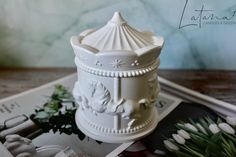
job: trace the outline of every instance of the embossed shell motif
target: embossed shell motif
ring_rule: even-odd
[[[101,83],[99,82],[93,82],[91,85],[91,95],[90,106],[95,113],[101,113],[105,111],[109,102],[111,98],[109,90]]]

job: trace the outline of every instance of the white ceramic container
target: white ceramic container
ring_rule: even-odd
[[[153,33],[146,31],[140,31],[135,29],[128,25],[126,21],[121,16],[119,12],[115,12],[111,20],[106,25],[99,29],[92,29],[86,30],[79,35],[71,37],[71,44],[75,53],[75,61],[77,68],[78,76],[78,80],[75,84],[73,92],[74,97],[79,105],[76,115],[76,122],[80,130],[90,137],[101,141],[115,143],[126,142],[139,139],[154,130],[158,122],[158,114],[154,105],[156,102],[159,90],[157,76],[157,69],[160,62],[159,55],[164,42],[163,37],[156,37]]]

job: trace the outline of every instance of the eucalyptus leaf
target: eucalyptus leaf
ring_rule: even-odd
[[[35,118],[38,119],[44,119],[49,117],[49,114],[48,113],[44,111],[39,111],[41,112],[37,112]]]
[[[35,114],[32,114],[30,117],[35,123],[36,124],[45,132],[53,131],[54,133],[58,132],[62,134],[62,133],[70,135],[73,134],[77,134],[79,139],[82,140],[86,137],[78,128],[75,121],[75,113],[77,109],[77,106],[74,100],[72,95],[64,86],[60,85],[56,85],[54,90],[52,94],[48,99],[41,109],[37,110],[35,110]]]

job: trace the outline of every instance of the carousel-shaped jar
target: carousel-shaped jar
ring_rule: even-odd
[[[158,122],[158,114],[155,105],[159,91],[157,75],[157,69],[160,63],[159,56],[164,41],[162,37],[157,37],[150,32],[137,30],[129,26],[125,20],[121,16],[119,12],[115,12],[113,17],[106,25],[99,29],[92,29],[86,30],[79,35],[71,37],[71,44],[75,53],[75,62],[77,67],[78,79],[74,86],[73,93],[75,99],[79,106],[76,115],[76,122],[80,130],[90,137],[94,139],[106,142],[117,143],[125,142],[139,139],[154,130]]]

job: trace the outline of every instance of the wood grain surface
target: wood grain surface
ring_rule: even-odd
[[[32,88],[37,87],[44,84],[54,80],[58,79],[74,72],[76,71],[73,69],[59,69],[55,68],[49,69],[16,69],[0,68],[0,98],[2,98],[10,96]]]
[[[236,104],[236,71],[211,71],[189,70],[159,70],[159,75],[174,82],[184,86],[224,101],[231,103]],[[70,74],[77,71],[72,68],[62,68],[32,69],[28,69],[0,68],[0,98],[2,98],[13,95],[44,84],[54,80]]]

